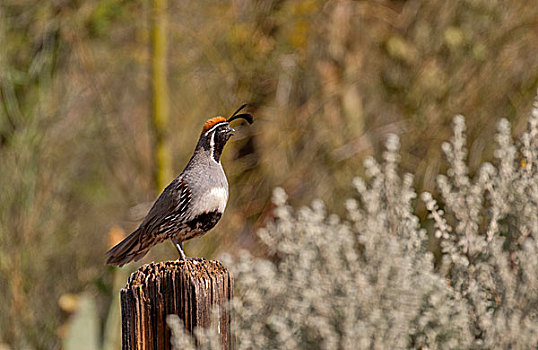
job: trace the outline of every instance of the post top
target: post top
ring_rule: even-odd
[[[181,260],[160,262],[156,263],[154,262],[141,266],[137,271],[133,272],[129,278],[125,289],[130,289],[134,287],[147,285],[148,281],[153,281],[156,279],[162,279],[166,278],[170,275],[175,275],[179,274],[184,279],[197,280],[210,279],[220,277],[229,276],[228,270],[221,262],[214,260],[208,260],[201,258],[189,258],[186,260]]]

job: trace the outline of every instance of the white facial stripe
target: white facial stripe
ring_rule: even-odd
[[[214,150],[215,140],[214,142],[215,137],[215,133],[214,132],[211,136],[210,142],[210,146],[211,158],[214,162],[215,161],[214,156]]]
[[[206,136],[219,126],[223,125],[224,124],[228,122],[220,122],[216,124],[206,132],[205,133],[204,135]]]
[[[215,134],[214,134],[212,135],[211,136],[210,143],[210,147],[213,148],[215,143],[214,138],[215,140]]]

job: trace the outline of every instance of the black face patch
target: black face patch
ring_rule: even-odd
[[[212,155],[215,161],[219,162],[224,147],[227,142],[232,135],[232,134],[228,132],[228,125],[218,126],[217,128],[214,132],[214,142],[213,146]]]
[[[192,231],[196,231],[200,230],[206,232],[215,226],[220,219],[223,213],[216,211],[208,212],[204,213],[197,216],[193,219],[186,223],[186,226]]]
[[[225,145],[232,135],[229,131],[229,124],[225,122],[221,123],[218,123],[206,132],[202,134],[199,140],[197,148],[198,146],[210,152],[214,160],[218,163],[220,159],[223,149]]]

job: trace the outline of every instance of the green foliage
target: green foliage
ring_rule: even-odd
[[[99,350],[99,325],[96,305],[94,299],[88,295],[83,295],[78,302],[78,309],[77,311],[67,325],[68,329],[68,334],[63,343],[63,349],[68,350]]]
[[[156,192],[159,193],[167,186],[170,181],[171,175],[171,158],[169,144],[170,133],[168,132],[169,124],[170,104],[169,99],[167,77],[167,54],[168,50],[167,43],[167,0],[153,0],[152,5],[152,86],[153,93],[152,104],[152,126],[154,131],[155,155],[154,171]]]
[[[106,36],[111,31],[111,27],[121,14],[124,5],[122,2],[115,0],[100,0],[97,4],[88,20],[89,31],[93,36],[100,37]]]

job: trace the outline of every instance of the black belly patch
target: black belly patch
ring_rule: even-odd
[[[186,223],[186,226],[190,228],[191,231],[199,231],[206,232],[215,226],[220,219],[222,215],[222,213],[215,210],[215,211],[204,213],[197,216],[190,221]]]

